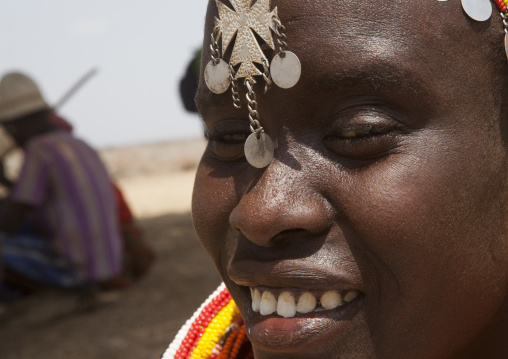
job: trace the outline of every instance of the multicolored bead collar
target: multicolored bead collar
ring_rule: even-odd
[[[218,288],[201,306],[179,331],[175,338],[161,358],[162,359],[254,359],[251,345],[247,338],[244,322],[236,305],[223,283]]]

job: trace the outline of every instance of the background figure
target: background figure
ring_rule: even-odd
[[[117,213],[123,245],[123,275],[111,280],[106,283],[102,283],[102,287],[107,288],[124,287],[134,280],[138,279],[147,273],[156,258],[155,253],[148,245],[144,239],[142,233],[135,220],[131,210],[119,186],[112,182],[113,191],[117,205]],[[72,133],[74,127],[68,121],[55,112],[51,112],[49,120],[63,130]]]
[[[11,190],[5,209],[2,226],[2,247],[1,252],[5,273],[5,282],[19,288],[32,289],[40,285],[68,288],[84,287],[93,284],[107,284],[118,280],[122,272],[122,244],[117,215],[117,202],[107,171],[95,151],[55,123],[55,118],[36,85],[29,77],[20,73],[8,73],[0,83],[0,121],[5,130],[26,153],[19,178],[14,184],[6,176],[1,165],[0,182]]]
[[[185,76],[181,79],[179,88],[182,101],[185,109],[190,112],[197,113],[197,108],[195,102],[195,96],[198,88],[200,72],[202,50],[200,48],[195,54],[193,58],[189,63],[186,69]]]

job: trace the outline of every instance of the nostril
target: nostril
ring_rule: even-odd
[[[333,222],[333,214],[325,197],[314,189],[294,173],[276,172],[273,165],[268,170],[252,189],[242,195],[235,207],[231,210],[228,224],[248,240],[261,247],[271,247],[282,244],[291,239],[315,237],[327,231]]]
[[[294,238],[306,232],[303,228],[294,228],[296,229],[292,229],[284,230],[273,237],[271,241],[278,243],[283,243],[291,238]]]
[[[273,234],[268,232],[268,230],[264,230],[259,228],[250,228],[243,226],[241,228],[233,226],[238,233],[244,238],[250,242],[260,247],[272,247],[275,242],[273,239]]]
[[[313,198],[303,203],[293,204],[287,206],[260,204],[255,206],[252,201],[247,201],[253,197],[248,196],[241,199],[240,203],[233,210],[230,214],[229,221],[230,225],[248,240],[261,247],[283,246],[288,242],[293,242],[299,238],[304,239],[313,238],[327,232],[331,226],[333,217],[327,206],[322,203],[325,201],[314,201]]]

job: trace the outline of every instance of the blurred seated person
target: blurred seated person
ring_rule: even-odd
[[[3,165],[0,166],[0,183],[11,189],[1,223],[0,248],[5,282],[23,287],[26,283],[69,288],[105,283],[115,279],[122,273],[122,242],[118,222],[115,194],[105,167],[94,150],[88,145],[54,123],[51,109],[44,100],[36,84],[26,75],[14,72],[6,74],[0,82],[0,123],[6,131],[24,151],[25,157],[18,180],[14,184],[6,177]]]
[[[130,280],[137,280],[146,274],[155,260],[155,253],[145,241],[142,234],[141,230],[136,223],[134,216],[120,188],[113,181],[112,184],[117,206],[117,217],[119,222],[121,235],[123,242],[123,276],[107,283],[103,283],[103,287],[108,288],[123,287],[129,284]],[[49,121],[61,129],[70,133],[73,131],[73,125],[54,111],[52,111],[49,117]]]

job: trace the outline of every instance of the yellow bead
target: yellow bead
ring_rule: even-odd
[[[197,344],[197,345],[192,354],[191,358],[193,359],[208,358],[217,343],[224,334],[236,315],[239,314],[239,310],[233,300],[230,301],[212,320],[209,325],[205,330]]]

